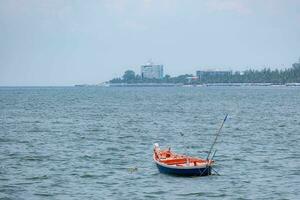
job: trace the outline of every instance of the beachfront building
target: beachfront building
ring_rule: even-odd
[[[186,78],[188,79],[187,80],[189,84],[194,84],[200,79],[196,76],[190,76]]]
[[[154,79],[162,79],[163,77],[163,65],[156,65],[151,62],[149,62],[145,65],[142,65],[141,68],[141,76],[144,80],[144,78],[152,79],[156,78]]]
[[[196,71],[196,75],[200,81],[203,81],[212,79],[216,79],[223,77],[230,76],[232,73],[232,71],[228,71],[212,70],[198,70],[200,71]]]

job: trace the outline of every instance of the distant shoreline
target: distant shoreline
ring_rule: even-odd
[[[284,84],[264,83],[218,83],[198,84],[192,84],[188,85],[182,84],[160,83],[131,83],[133,84],[127,83],[106,83],[102,84],[96,85],[91,85],[85,84],[75,85],[75,87],[94,87],[92,86],[101,87],[204,87],[223,86],[230,87],[234,86],[238,87],[253,86],[279,86],[296,87],[294,86],[300,87],[300,83],[288,83]]]

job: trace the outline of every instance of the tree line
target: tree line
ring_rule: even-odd
[[[198,79],[190,79],[194,76],[192,74],[188,74],[171,77],[170,75],[166,75],[161,79],[151,79],[143,78],[131,70],[127,70],[121,78],[115,78],[109,81],[111,83],[163,83],[186,84],[194,84],[217,83],[271,83],[275,84],[296,83],[300,83],[300,63],[295,63],[291,68],[280,70],[277,69],[273,70],[266,68],[262,70],[254,70],[250,69],[243,72],[233,72],[226,74],[218,74],[211,76],[203,76]]]

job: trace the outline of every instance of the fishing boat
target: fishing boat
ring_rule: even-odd
[[[159,172],[169,174],[171,174],[183,176],[204,176],[211,175],[211,172],[212,166],[214,162],[213,160],[208,160],[195,157],[192,157],[175,153],[170,150],[170,147],[169,149],[161,150],[157,142],[154,146],[153,158],[158,168]]]
[[[226,115],[220,127],[210,148],[207,155],[206,159],[199,158],[175,153],[169,148],[164,150],[160,149],[159,145],[156,142],[154,145],[153,155],[153,159],[158,169],[161,173],[171,174],[183,176],[204,176],[211,175],[212,170],[218,174],[212,167],[214,163],[213,159],[215,155],[216,149],[212,155],[213,148],[217,141],[217,139],[226,120],[228,115]]]

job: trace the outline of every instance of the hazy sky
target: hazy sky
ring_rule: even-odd
[[[69,85],[83,83],[99,83],[121,75],[127,69],[132,69],[139,73],[141,64],[145,63],[150,59],[159,64],[164,64],[166,73],[172,75],[188,73],[194,73],[198,69],[221,69],[242,70],[250,68],[260,69],[264,67],[279,68],[288,68],[300,58],[300,0],[96,0],[83,1],[67,0],[0,0],[0,85]]]

